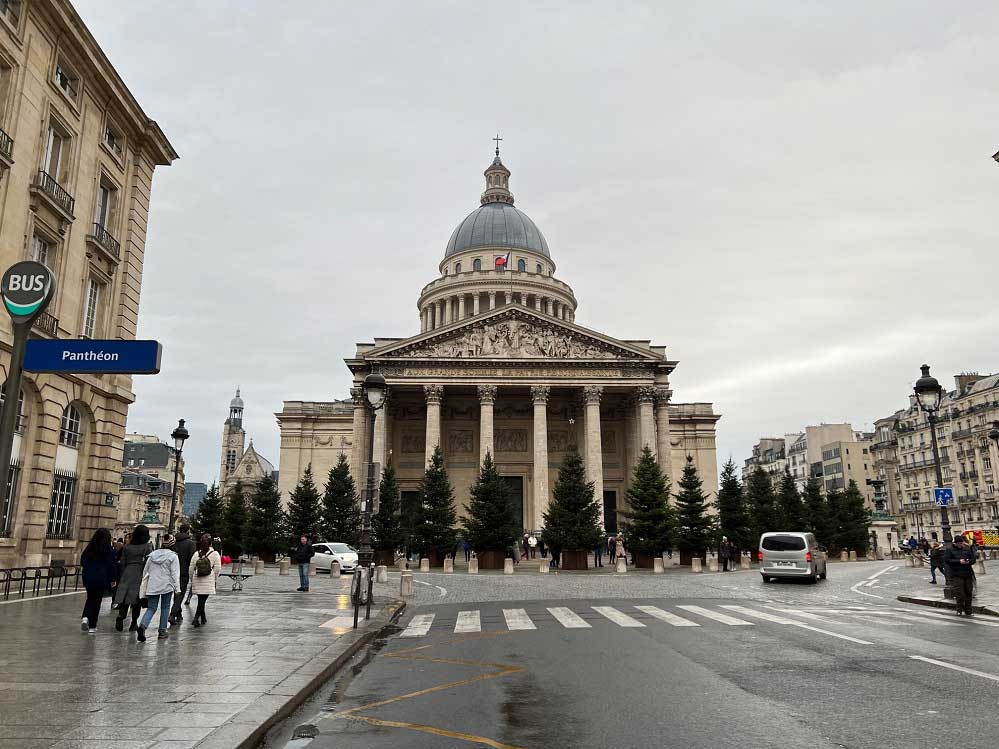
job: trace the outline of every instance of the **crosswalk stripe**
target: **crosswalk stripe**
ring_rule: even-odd
[[[592,626],[567,607],[546,608],[558,622],[567,628],[589,628]]]
[[[907,619],[906,614],[917,612],[902,612],[886,611],[873,609],[869,610],[855,609],[814,609],[810,611],[804,611],[796,609],[771,607],[778,611],[802,618],[818,621],[828,621],[829,616],[848,616],[852,619],[856,619],[862,616],[889,616]],[[922,621],[930,625],[949,626],[961,626],[960,623],[950,621],[944,622],[931,619]],[[872,622],[889,626],[889,622]],[[824,613],[825,617],[817,615],[814,611]]]
[[[635,606],[636,609],[655,618],[668,623],[674,626],[683,627],[697,627],[701,625],[694,622],[661,609],[654,606]]]
[[[403,637],[418,637],[426,635],[428,633],[436,615],[434,614],[421,614],[413,617],[406,629],[398,636]]]
[[[612,607],[602,606],[593,606],[593,610],[620,626],[633,628],[640,627],[645,627],[646,625],[630,616]]]
[[[527,614],[524,609],[503,609],[503,613],[506,621],[507,628],[512,631],[519,630],[535,630],[536,626]]]
[[[752,623],[698,606],[692,605],[679,605],[678,608],[691,612],[722,623],[731,626],[752,626]]]
[[[822,629],[791,619],[779,616],[770,613],[759,611],[736,605],[723,605],[720,607],[748,616],[757,618],[775,623],[789,625],[815,632],[836,638],[853,642],[858,644],[871,645],[874,643],[845,635]]]
[[[899,614],[924,617],[933,619],[927,619],[927,623],[943,624],[955,626],[974,625],[993,627],[999,627],[999,623],[973,618],[966,618],[956,621],[956,614],[949,613],[922,611],[918,612],[905,610],[897,610]],[[936,621],[936,619],[952,620],[950,621]]]
[[[459,611],[454,629],[454,633],[475,633],[481,631],[480,610],[472,610],[470,611]]]

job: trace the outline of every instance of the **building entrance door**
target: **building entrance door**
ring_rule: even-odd
[[[617,502],[617,490],[603,490],[603,504],[604,522],[605,530],[608,535],[616,535],[618,531]]]
[[[524,502],[524,478],[521,476],[502,476],[503,480],[509,485],[513,501],[515,517],[519,528],[524,529],[524,517],[525,513]]]

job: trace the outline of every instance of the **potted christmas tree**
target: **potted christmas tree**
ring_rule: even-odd
[[[372,530],[375,565],[394,565],[396,552],[404,545],[404,539],[399,518],[400,493],[394,469],[391,463],[383,469],[379,490],[379,510],[372,518]]]
[[[711,539],[713,531],[711,519],[706,515],[706,499],[703,492],[702,484],[692,457],[688,455],[679,484],[680,492],[675,495],[678,515],[678,545],[682,565],[689,565],[695,556],[704,561],[707,548],[711,545]]]
[[[583,460],[577,451],[571,451],[564,458],[554,486],[552,501],[544,515],[545,526],[541,538],[553,552],[560,554],[562,570],[585,570],[588,566],[588,555],[602,540],[602,531],[599,524],[600,508],[594,497],[594,483],[586,481]]]
[[[445,555],[453,554],[456,546],[456,535],[455,526],[457,515],[454,503],[454,494],[448,478],[441,449],[437,446],[419,488],[419,506],[417,523],[415,528],[416,544],[422,555],[430,560],[431,566],[442,566]]]
[[[476,554],[481,569],[502,569],[507,549],[516,542],[520,529],[514,510],[512,493],[508,484],[499,474],[490,455],[487,451],[477,480],[470,492],[470,499],[467,509],[468,515],[463,522],[465,537]]]
[[[649,447],[645,447],[634,469],[632,482],[626,494],[631,509],[622,513],[628,519],[623,523],[626,548],[631,551],[637,567],[651,569],[655,558],[671,547],[675,526],[674,513],[668,504],[669,485]]]

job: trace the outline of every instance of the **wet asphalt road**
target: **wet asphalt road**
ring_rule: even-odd
[[[794,583],[764,585],[756,573],[739,573],[723,578],[729,592],[718,592],[719,575],[702,595],[643,596],[588,598],[579,592],[564,601],[541,595],[522,600],[491,600],[489,579],[480,579],[482,601],[416,606],[364,656],[270,738],[268,746],[319,749],[402,747],[632,747],[663,746],[712,747],[735,743],[745,747],[990,747],[996,744],[988,726],[999,699],[999,618],[967,622],[945,612],[897,603],[891,591],[916,583],[921,573],[885,563],[830,566],[830,581],[813,586]],[[292,728],[313,725],[315,737],[288,742]]]

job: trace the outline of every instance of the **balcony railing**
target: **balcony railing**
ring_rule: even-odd
[[[970,436],[973,430],[969,428],[970,429],[966,429],[956,430],[952,431],[950,435],[952,439],[961,439]]]
[[[13,147],[14,143],[12,138],[4,131],[0,128],[0,157],[3,157],[5,161],[12,163],[13,159]]]
[[[45,171],[39,171],[37,186],[57,205],[72,217],[74,213],[75,204],[75,200],[57,181],[57,180]]]
[[[91,236],[95,243],[99,244],[102,248],[116,260],[120,260],[120,242],[109,233],[104,226],[99,223],[95,222],[93,226],[93,232]]]
[[[967,471],[959,473],[961,480],[969,480],[978,479],[979,475],[977,471]]]
[[[54,337],[58,336],[59,320],[55,317],[48,313],[42,312],[33,322],[32,327],[39,331]]]
[[[899,471],[909,471],[934,466],[934,462],[933,459],[926,459],[907,464],[899,464]],[[949,457],[945,456],[941,456],[940,461],[941,465],[947,465],[950,461]]]

